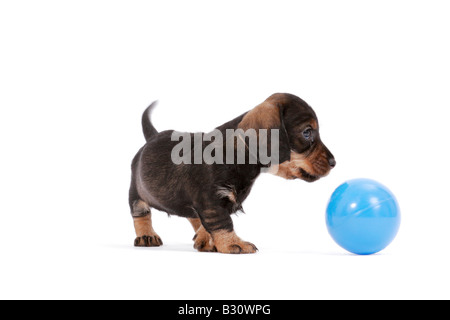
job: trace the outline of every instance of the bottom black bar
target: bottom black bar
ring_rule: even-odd
[[[178,319],[182,319],[193,318],[198,319],[202,318],[213,319],[222,319],[225,317],[233,318],[241,316],[249,317],[253,316],[258,318],[267,319],[280,315],[279,312],[273,311],[277,309],[276,306],[282,302],[266,301],[172,301],[168,302],[171,306],[171,315]]]

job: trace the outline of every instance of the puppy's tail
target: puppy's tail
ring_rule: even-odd
[[[151,121],[150,117],[153,110],[156,106],[158,102],[159,101],[155,101],[145,110],[142,116],[142,125],[144,136],[147,142],[153,136],[157,134],[158,134],[158,132],[152,124]]]

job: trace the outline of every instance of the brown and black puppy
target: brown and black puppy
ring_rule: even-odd
[[[311,183],[327,175],[336,164],[334,157],[320,139],[318,121],[315,113],[311,107],[301,99],[291,94],[274,94],[264,102],[248,112],[216,128],[216,132],[220,132],[225,136],[228,129],[247,131],[252,128],[258,133],[260,129],[277,130],[279,142],[278,160],[264,165],[257,156],[256,163],[249,161],[242,163],[234,162],[214,163],[196,162],[175,164],[171,153],[179,142],[173,139],[174,131],[157,132],[149,120],[153,104],[145,111],[142,118],[143,131],[147,142],[139,151],[132,162],[132,178],[129,196],[129,202],[137,236],[134,246],[162,246],[162,240],[153,229],[151,217],[151,207],[170,214],[188,218],[196,233],[194,247],[200,251],[217,251],[223,253],[253,253],[258,250],[252,243],[244,241],[236,235],[230,215],[242,209],[242,203],[247,197],[255,180],[263,170],[287,179],[301,179]],[[205,139],[201,146],[203,151],[211,142]],[[194,144],[195,138],[193,133],[187,135],[192,137],[192,150],[196,148]],[[226,152],[228,140],[224,139],[222,151]],[[233,146],[237,145],[233,137]],[[246,159],[251,159],[247,153]],[[246,143],[250,140],[243,138]]]

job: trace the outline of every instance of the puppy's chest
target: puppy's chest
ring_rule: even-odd
[[[223,200],[223,202],[230,212],[233,213],[239,211],[243,211],[242,204],[248,196],[251,190],[253,184],[253,180],[251,182],[245,185],[237,184],[228,184],[224,186],[219,187],[217,193],[219,197]]]
[[[244,201],[248,196],[250,192],[251,188],[253,184],[246,186],[239,189],[238,189],[237,193],[236,202],[240,204],[242,204]]]

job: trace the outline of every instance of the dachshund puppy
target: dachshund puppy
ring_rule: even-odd
[[[240,141],[245,143],[246,156],[244,163],[236,162],[237,155],[233,155],[232,161],[211,163],[205,161],[185,163],[175,163],[173,159],[173,151],[180,142],[172,137],[181,134],[172,130],[159,133],[150,122],[150,114],[155,104],[151,105],[143,114],[142,123],[146,143],[139,151],[132,162],[132,176],[129,194],[129,202],[136,232],[135,246],[143,247],[160,246],[163,242],[153,228],[151,217],[151,207],[171,214],[187,218],[195,229],[194,248],[201,251],[228,253],[254,253],[258,250],[254,244],[241,240],[234,231],[230,215],[242,209],[242,203],[248,196],[254,182],[261,172],[265,171],[287,179],[301,179],[308,182],[313,182],[327,175],[336,164],[334,157],[320,139],[318,120],[312,108],[300,98],[290,94],[274,94],[260,105],[236,118],[216,128],[215,132],[225,135],[230,129],[246,132],[253,129],[259,135],[267,129],[269,136],[266,140],[258,140],[258,149],[271,147],[273,141],[277,142],[277,160],[264,164],[258,156],[251,161],[248,146],[250,139],[246,136]],[[229,139],[217,139],[213,142],[225,151],[229,150]],[[212,139],[202,139],[200,146],[202,152],[212,144]],[[199,149],[194,144],[197,134],[185,133],[191,138],[190,150]],[[231,142],[231,147],[236,149],[238,137]],[[261,141],[266,141],[267,146],[262,146]],[[188,160],[193,156],[188,154]]]

